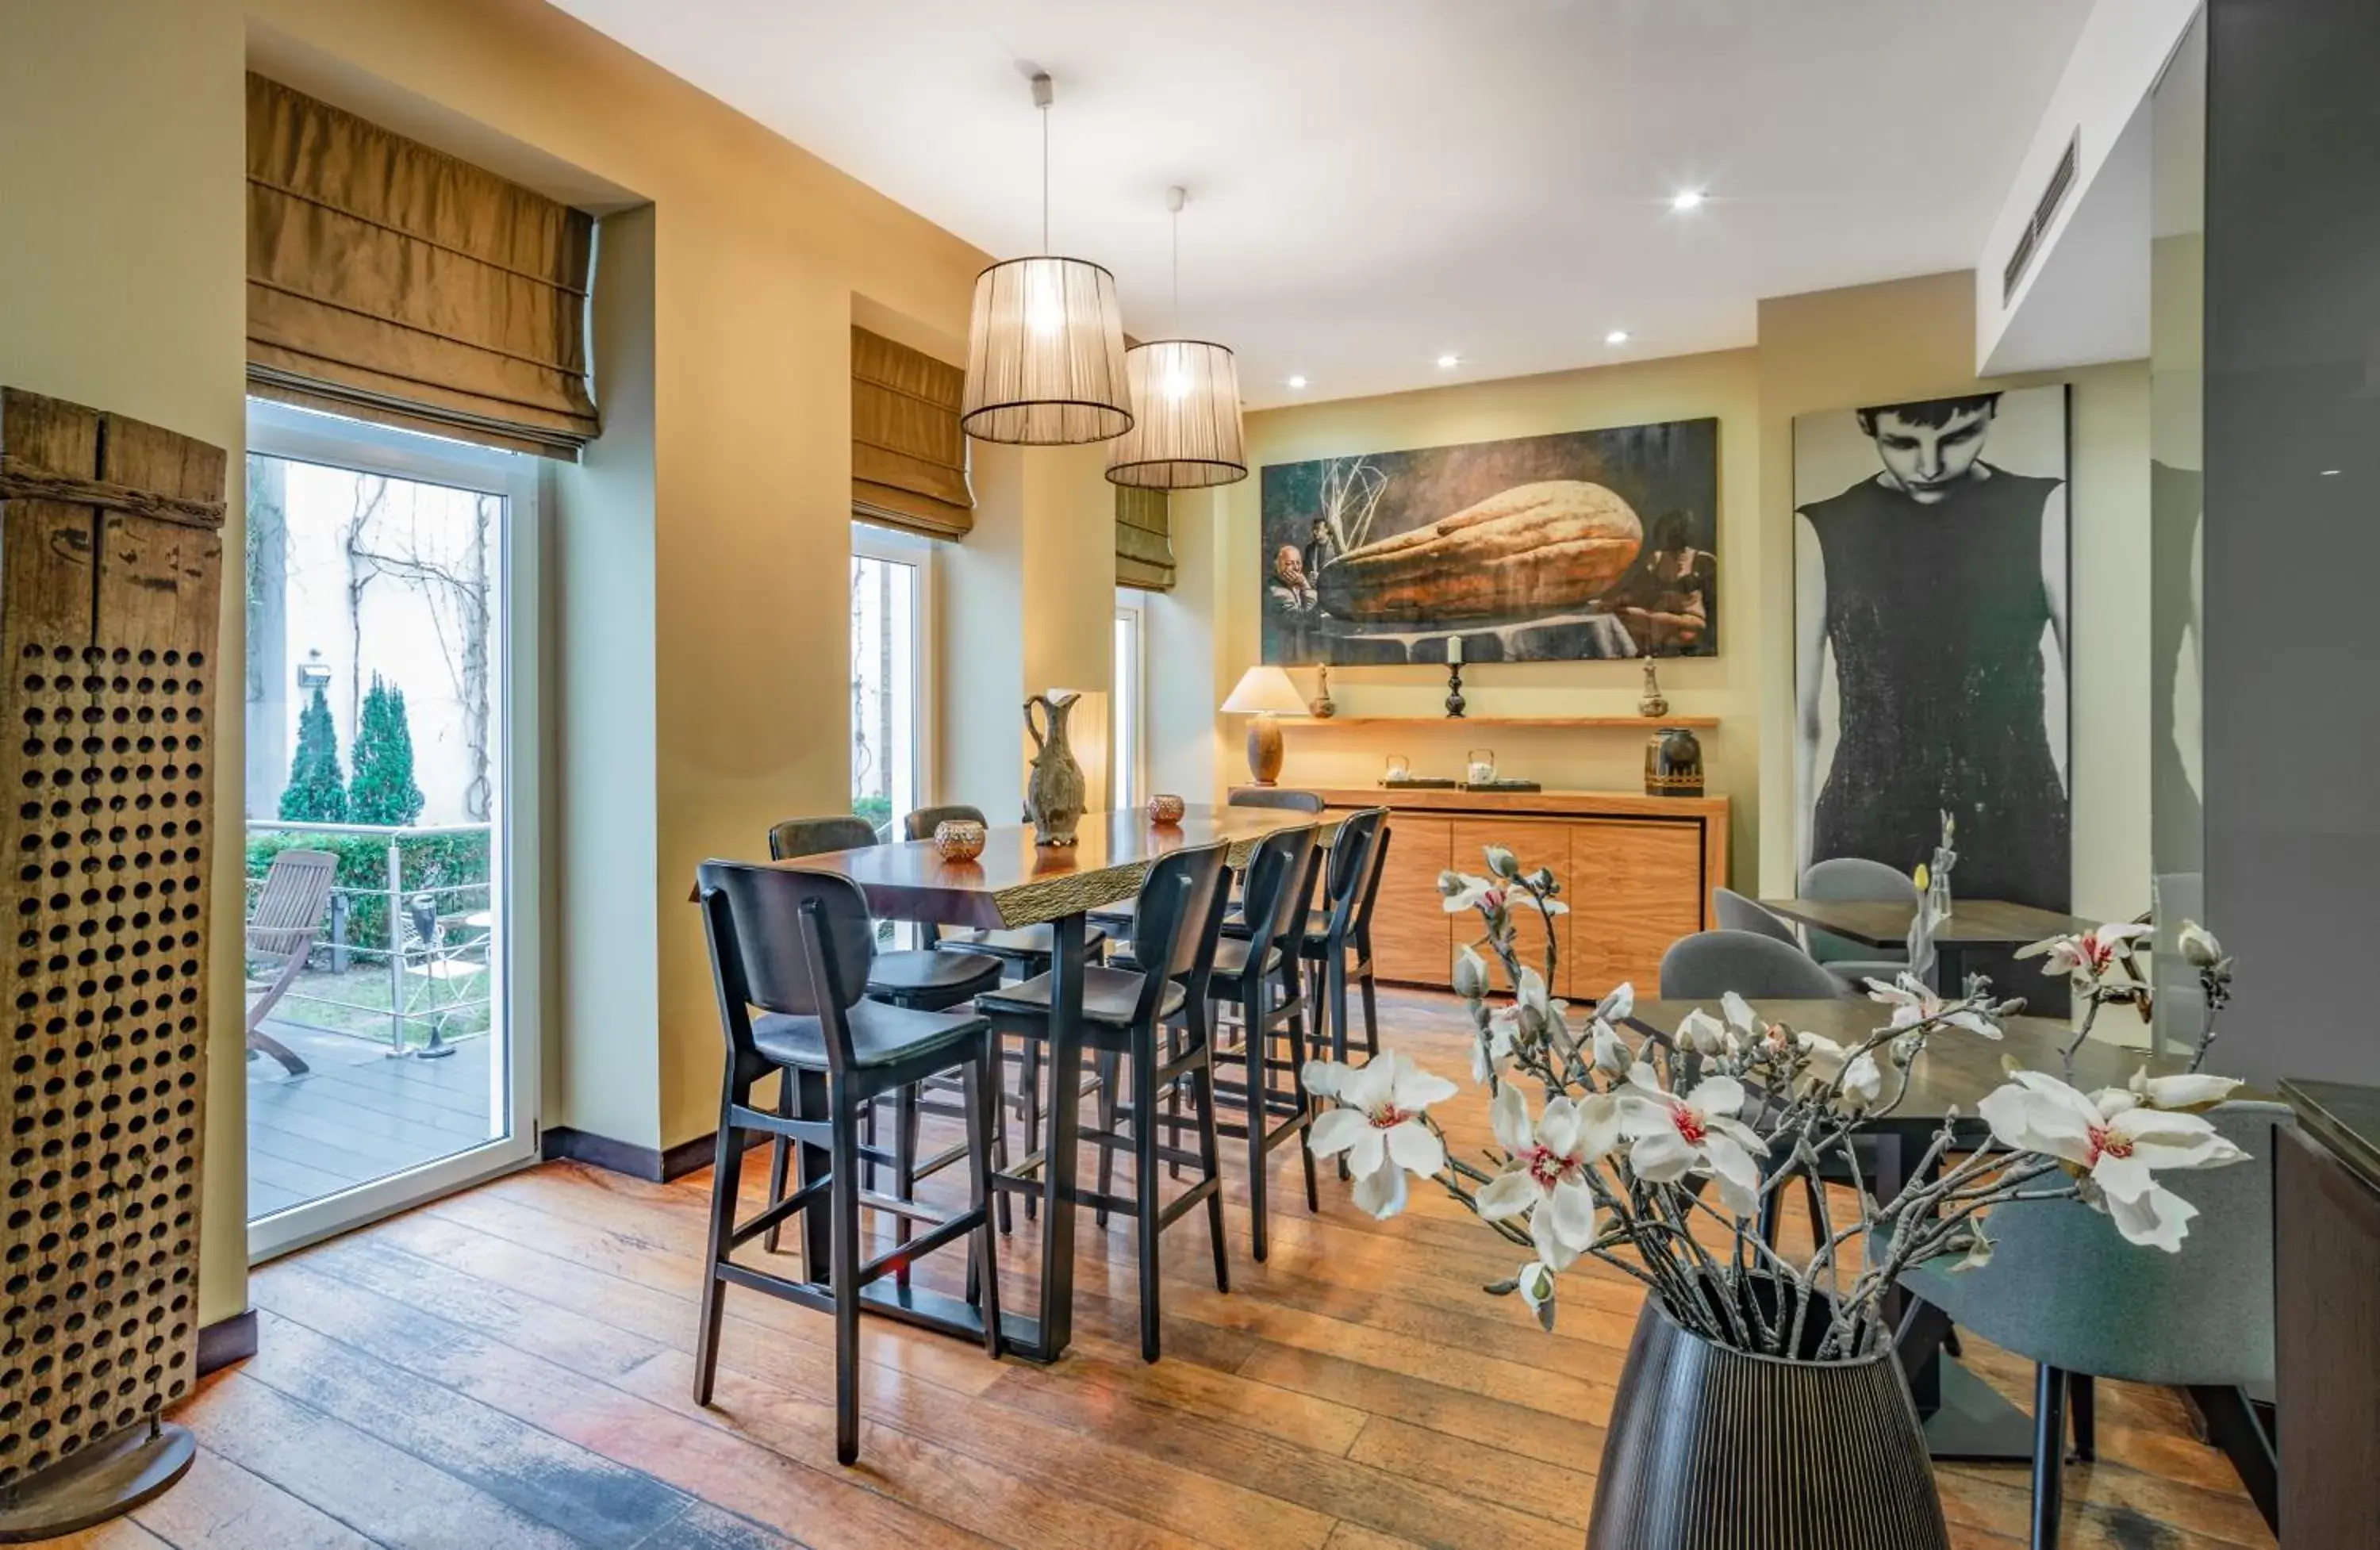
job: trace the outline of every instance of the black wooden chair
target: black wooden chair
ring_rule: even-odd
[[[1132,1080],[1127,1102],[1102,1101],[1099,1126],[1080,1135],[1102,1148],[1100,1188],[1076,1192],[1076,1203],[1137,1218],[1142,1346],[1145,1360],[1160,1355],[1159,1237],[1163,1229],[1203,1201],[1208,1207],[1218,1290],[1229,1290],[1210,1043],[1205,1005],[1222,906],[1225,847],[1214,845],[1173,852],[1153,864],[1137,896],[1139,969],[1086,965],[1081,1015],[1083,1046],[1099,1055],[1128,1059]],[[978,999],[996,1033],[1045,1040],[1050,1035],[1051,979],[1047,974]],[[1160,1137],[1167,1128],[1158,1110],[1159,1094],[1186,1077],[1192,1087],[1197,1151],[1187,1155]],[[1197,1168],[1199,1180],[1169,1203],[1160,1197],[1160,1162]],[[1114,1154],[1127,1148],[1135,1160],[1134,1194],[1128,1199],[1108,1193]],[[1184,1024],[1178,1038],[1169,1042],[1165,1025],[1178,1019]]]
[[[1323,902],[1307,915],[1299,956],[1314,966],[1308,999],[1318,1006],[1316,1042],[1327,1029],[1332,1059],[1344,1062],[1349,1053],[1349,981],[1357,985],[1362,1001],[1366,1055],[1378,1054],[1378,1007],[1371,929],[1390,837],[1386,807],[1355,811],[1342,821],[1329,848]]]
[[[726,1047],[693,1392],[697,1404],[710,1405],[715,1377],[724,1285],[736,1284],[832,1314],[835,1321],[837,1458],[847,1465],[858,1456],[859,1303],[863,1288],[890,1273],[905,1281],[913,1260],[972,1234],[966,1297],[980,1317],[986,1350],[996,1358],[1001,1350],[996,1243],[987,1205],[990,1079],[989,1023],[974,1012],[922,1011],[871,998],[867,990],[877,956],[874,926],[857,886],[840,876],[713,861],[698,868],[698,884]],[[964,1091],[969,1205],[948,1217],[865,1190],[860,1178],[860,1117],[882,1096],[954,1071]],[[765,1208],[740,1225],[735,1220],[745,1134],[754,1131],[801,1147],[801,1183],[790,1195],[773,1180]],[[732,1263],[732,1251],[798,1215],[802,1217],[806,1279],[796,1281]],[[883,1254],[862,1261],[859,1238],[861,1205],[928,1229]],[[751,1103],[753,1085],[771,1072],[798,1097],[785,1112],[771,1113]]]
[[[925,926],[927,944],[945,951],[979,954],[1001,960],[1009,976],[1020,980],[1049,972],[1051,965],[1053,927],[1047,923],[1014,929],[968,928],[950,930],[929,924]],[[1027,1039],[1015,1052],[1019,1081],[1014,1095],[1003,1097],[1003,1107],[1015,1110],[1027,1141],[1039,1133],[1041,1045]],[[903,834],[910,842],[930,840],[940,823],[958,818],[985,824],[984,811],[971,805],[952,804],[918,808],[905,816]],[[1095,959],[1103,951],[1109,934],[1096,923],[1086,923],[1085,951]],[[1008,1200],[1003,1193],[998,1204],[1002,1230],[1008,1231],[1012,1226]],[[1029,1221],[1038,1214],[1038,1195],[1025,1196],[1025,1214]],[[1003,1169],[1006,1165],[1005,1120],[999,1143]],[[1087,1076],[1080,1091],[1089,1093],[1100,1079]],[[1001,1047],[1004,1062],[1011,1056],[1004,1038]],[[924,1112],[940,1111],[929,1102]]]
[[[1237,1044],[1216,1043],[1215,1059],[1220,1066],[1237,1060],[1243,1078],[1234,1084],[1219,1073],[1215,1085],[1223,1104],[1242,1109],[1244,1123],[1218,1122],[1219,1133],[1247,1142],[1254,1259],[1268,1257],[1269,1153],[1303,1134],[1311,1120],[1310,1104],[1301,1073],[1306,1058],[1305,1016],[1300,958],[1304,931],[1321,867],[1317,829],[1277,831],[1259,843],[1245,868],[1243,914],[1253,926],[1250,938],[1220,939],[1208,985],[1210,1001],[1237,1006],[1242,1035]],[[1299,1145],[1308,1211],[1318,1210],[1313,1155]],[[1275,1040],[1286,1039],[1288,1059],[1274,1055]],[[1286,1091],[1275,1079],[1286,1074]]]
[[[866,993],[872,999],[915,1011],[941,1011],[962,1005],[1001,983],[1002,962],[990,955],[914,949],[874,951]],[[878,842],[873,826],[855,815],[783,820],[771,827],[768,839],[772,860],[786,861],[830,852],[873,847]],[[894,1107],[894,1140],[889,1159],[897,1196],[912,1199],[917,1182],[958,1161],[963,1149],[955,1146],[922,1161],[917,1156],[920,1114],[927,1111],[920,1089],[910,1086],[887,1093]],[[872,1104],[863,1115],[863,1141],[869,1152],[861,1164],[868,1188],[876,1186],[876,1116]],[[789,1143],[779,1137],[771,1147],[771,1193],[782,1193],[788,1165]],[[771,1229],[763,1247],[773,1253],[779,1248],[779,1234]],[[931,1112],[956,1115],[948,1104],[938,1104]]]
[[[1321,813],[1327,804],[1318,793],[1293,788],[1247,786],[1232,788],[1227,794],[1227,805],[1280,809],[1314,814]]]

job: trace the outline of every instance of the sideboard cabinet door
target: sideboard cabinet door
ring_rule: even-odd
[[[1451,865],[1450,819],[1397,812],[1389,818],[1390,841],[1381,879],[1373,926],[1375,972],[1381,978],[1412,984],[1450,987],[1453,927],[1438,890],[1439,875]]]
[[[1640,996],[1658,996],[1660,960],[1671,942],[1702,928],[1703,826],[1689,822],[1589,820],[1572,824],[1569,870],[1564,896],[1571,902],[1568,974],[1559,991],[1573,1001],[1592,1001],[1623,981],[1632,981]]]

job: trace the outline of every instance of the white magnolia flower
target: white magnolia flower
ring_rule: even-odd
[[[1564,1269],[1596,1239],[1595,1205],[1586,1176],[1597,1161],[1618,1146],[1621,1134],[1616,1098],[1597,1094],[1580,1105],[1565,1096],[1550,1099],[1541,1119],[1532,1125],[1526,1099],[1515,1083],[1501,1086],[1490,1109],[1497,1137],[1512,1159],[1512,1168],[1481,1189],[1475,1203],[1482,1217],[1492,1220],[1527,1214],[1539,1256],[1550,1269]]]
[[[2128,992],[2144,987],[2133,957],[2140,943],[2152,935],[2153,927],[2143,925],[2107,923],[2081,935],[2050,938],[2018,950],[2014,956],[2019,959],[2039,956],[2045,957],[2044,973],[2067,975],[2077,987],[2103,992]]]
[[[2185,919],[2179,929],[2178,945],[2185,960],[2194,967],[2202,969],[2219,967],[2228,963],[2228,957],[2219,941],[2211,932],[2195,921]]]
[[[1633,1055],[1610,1023],[1598,1015],[1592,1023],[1590,1032],[1594,1065],[1597,1070],[1613,1077],[1623,1076],[1633,1063]]]
[[[1309,1130],[1308,1146],[1318,1157],[1345,1152],[1356,1203],[1379,1218],[1401,1211],[1406,1200],[1405,1172],[1432,1177],[1445,1166],[1444,1144],[1421,1120],[1428,1106],[1454,1095],[1455,1084],[1420,1068],[1402,1052],[1374,1057],[1366,1066],[1331,1073],[1329,1089],[1342,1106],[1318,1116]]]
[[[1483,907],[1496,912],[1505,907],[1505,894],[1501,884],[1496,881],[1447,870],[1440,873],[1438,886],[1442,897],[1442,907],[1446,913],[1454,914]]]
[[[1633,982],[1623,982],[1596,1003],[1595,1017],[1616,1023],[1633,1015],[1634,994]]]
[[[1452,972],[1452,987],[1456,995],[1467,999],[1483,997],[1488,988],[1489,977],[1486,962],[1470,945],[1464,944],[1458,951]]]
[[[1832,1086],[1840,1077],[1840,1099],[1843,1108],[1857,1113],[1874,1104],[1881,1095],[1882,1072],[1872,1053],[1864,1049],[1855,1054],[1826,1035],[1804,1032],[1797,1036],[1808,1064],[1802,1092]]]
[[[1697,1007],[1690,1011],[1681,1021],[1674,1036],[1678,1047],[1706,1057],[1731,1056],[1739,1051],[1738,1036],[1728,1025]]]
[[[2143,1066],[2132,1075],[2126,1094],[2148,1107],[2158,1109],[2190,1111],[2225,1102],[2241,1084],[2233,1078],[2193,1072],[2151,1077]]]
[[[1996,1138],[2010,1147],[2056,1158],[2091,1182],[2084,1197],[2104,1207],[2121,1234],[2131,1242],[2177,1251],[2196,1209],[2155,1182],[2155,1172],[2216,1167],[2244,1159],[2245,1154],[2199,1117],[2140,1106],[2130,1094],[2113,1094],[2120,1102],[2105,1107],[2057,1079],[2034,1072],[2016,1072],[2010,1084],[1989,1095],[1978,1108]]]
[[[1533,1314],[1542,1314],[1543,1307],[1553,1300],[1555,1293],[1553,1269],[1539,1259],[1523,1263],[1515,1278],[1516,1289]]]
[[[1956,1001],[1944,999],[1914,975],[1904,972],[1889,984],[1872,978],[1866,979],[1869,999],[1890,1006],[1889,1027],[1907,1028],[1940,1015]],[[1978,1010],[1969,1007],[1950,1013],[1946,1023],[1996,1040],[2002,1037],[2001,1030]]]
[[[1518,1008],[1501,1006],[1490,1013],[1484,1032],[1474,1043],[1472,1050],[1473,1078],[1475,1084],[1484,1084],[1505,1069],[1511,1060],[1519,1029]]]
[[[1633,1066],[1617,1099],[1623,1133],[1633,1142],[1628,1163],[1638,1178],[1654,1182],[1674,1182],[1693,1171],[1706,1172],[1716,1179],[1723,1205],[1741,1217],[1755,1212],[1761,1174],[1755,1155],[1767,1155],[1766,1144],[1736,1117],[1745,1103],[1746,1092],[1739,1082],[1724,1075],[1706,1078],[1682,1098],[1661,1088],[1648,1062]]]

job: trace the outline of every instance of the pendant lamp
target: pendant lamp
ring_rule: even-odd
[[[1109,440],[1130,430],[1135,422],[1126,383],[1122,319],[1113,274],[1102,265],[1049,254],[1049,109],[1053,100],[1052,79],[1039,71],[1032,77],[1033,102],[1043,116],[1043,250],[1041,255],[997,262],[978,273],[974,294],[961,421],[965,433],[982,441],[1029,445],[1062,445]]]
[[[1173,338],[1139,344],[1125,353],[1125,369],[1135,417],[1133,428],[1112,442],[1107,478],[1118,485],[1163,490],[1194,489],[1236,482],[1247,477],[1235,357],[1227,346],[1204,341]],[[1176,327],[1179,310],[1179,214],[1186,200],[1186,190],[1178,187],[1169,189],[1168,203],[1173,217],[1173,287]]]

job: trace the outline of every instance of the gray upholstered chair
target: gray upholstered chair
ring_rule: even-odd
[[[1991,1213],[1991,1261],[1973,1269],[1952,1269],[1955,1259],[1937,1260],[1906,1272],[1900,1283],[1938,1314],[1907,1321],[1902,1346],[1907,1359],[1912,1340],[1937,1342],[1945,1321],[2037,1364],[2032,1545],[2047,1550],[2058,1543],[2063,1447],[2070,1397],[2078,1453],[2088,1460],[2095,1447],[2091,1379],[2098,1377],[2185,1388],[2207,1420],[2210,1437],[2227,1449],[2268,1522],[2277,1515],[2271,1442],[2250,1396],[2269,1397],[2275,1368],[2272,1199],[2276,1128],[2293,1122],[2286,1106],[2235,1101],[2208,1111],[2216,1131],[2249,1153],[2249,1162],[2167,1176],[2169,1186],[2199,1211],[2178,1254],[2128,1244],[2106,1217],[2074,1201],[2009,1205]]]
[[[1718,886],[1712,892],[1713,913],[1719,929],[1747,932],[1771,938],[1801,950],[1801,943],[1791,926],[1754,900],[1730,889]]]
[[[1799,889],[1800,897],[1815,900],[1898,902],[1914,907],[1920,899],[1913,879],[1887,864],[1861,857],[1835,857],[1815,863],[1803,873]],[[1890,981],[1907,965],[1904,950],[1870,948],[1811,926],[1806,933],[1809,955],[1828,966],[1853,987],[1869,977]]]
[[[1794,945],[1753,932],[1723,929],[1700,932],[1677,939],[1664,955],[1660,967],[1660,994],[1663,999],[1715,999],[1730,989],[1750,999],[1831,999],[1846,994],[1840,980]]]

